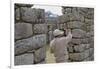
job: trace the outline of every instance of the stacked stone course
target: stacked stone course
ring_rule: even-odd
[[[73,36],[71,41],[68,45],[69,56],[69,60],[72,62],[76,61],[80,62],[78,61],[89,61],[94,60],[94,9],[92,8],[76,7],[62,7],[62,11],[63,15],[58,18],[60,19],[59,22],[62,23],[67,29],[71,29],[72,34]]]
[[[45,32],[46,27],[44,23],[45,23],[45,14],[44,9],[40,9],[32,8],[33,5],[29,4],[15,4],[15,11],[14,9],[15,13],[15,47],[14,45],[15,51],[14,49],[15,53],[14,51],[15,59],[14,57],[15,61],[15,65],[25,65],[34,64],[45,63],[46,53],[46,46],[45,48],[46,42],[46,30]]]

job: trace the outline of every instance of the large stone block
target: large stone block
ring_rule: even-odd
[[[93,25],[94,25],[94,19],[89,19],[85,18],[85,21],[86,25],[90,26]]]
[[[70,60],[75,61],[80,61],[85,58],[84,57],[83,53],[70,53],[69,56]]]
[[[42,34],[38,35],[35,35],[33,38],[36,43],[36,46],[39,47],[44,47],[42,46],[46,45],[46,34]]]
[[[59,21],[62,23],[72,21],[79,21],[84,22],[84,17],[77,13],[67,13],[69,14],[65,14],[59,17]]]
[[[94,48],[94,42],[91,42],[90,45],[91,48]]]
[[[69,54],[69,58],[73,61],[82,61],[86,58],[89,57],[89,49],[87,50],[83,51],[85,52],[77,53],[71,53]]]
[[[67,22],[68,28],[76,29],[80,29],[83,25],[85,23],[78,21],[74,21],[70,22]]]
[[[45,46],[35,51],[34,56],[34,61],[37,65],[37,63],[41,63],[41,62],[45,61],[46,55],[46,47]]]
[[[85,39],[81,39],[81,43],[86,44],[87,44],[91,42],[91,38],[83,38]]]
[[[90,48],[89,51],[89,56],[95,55],[94,54],[94,48]]]
[[[32,36],[31,38],[23,39],[24,40],[19,40],[15,42],[15,55],[18,55],[24,53],[28,51],[34,50],[36,47],[35,43],[36,45],[36,41],[32,39],[34,38]]]
[[[75,45],[74,47],[74,51],[77,52],[81,52],[85,51],[85,50],[90,48],[90,44],[82,44],[78,45]]]
[[[72,8],[66,8],[65,10],[65,14],[70,13],[72,12]]]
[[[15,55],[18,55],[26,52],[40,48],[46,45],[46,35],[42,34],[44,35],[39,35],[29,38],[21,40],[16,41],[15,44]]]
[[[88,10],[88,8],[84,8],[80,7],[78,8],[77,8],[79,13],[83,15],[84,16],[87,14]]]
[[[65,14],[58,17],[58,23],[64,23],[70,20],[67,14]]]
[[[35,24],[33,30],[34,34],[45,34],[47,32],[47,28],[46,24]]]
[[[83,60],[85,61],[93,61],[94,59],[94,55],[90,56],[87,58]]]
[[[92,56],[89,56],[90,61],[94,61],[94,54],[90,55]]]
[[[34,57],[33,53],[25,53],[27,54],[18,55],[20,56],[15,56],[14,60],[14,64],[17,65],[32,65],[34,62]]]
[[[94,31],[94,25],[90,25],[92,26],[87,26],[86,32],[87,30],[87,32]]]
[[[79,21],[84,22],[84,16],[83,16],[78,13],[70,13],[69,15],[68,13],[69,20],[72,21]]]
[[[44,23],[45,14],[43,9],[39,9],[31,8],[22,7],[21,10],[22,18],[21,19],[26,22],[37,23]]]
[[[32,24],[24,23],[16,23],[15,26],[15,39],[19,39],[26,38],[32,35],[33,33],[32,28]]]
[[[92,42],[91,39],[92,38],[87,38],[79,39],[75,39],[73,38],[71,42],[71,43],[76,44],[87,44]]]
[[[86,36],[86,32],[80,29],[73,29],[72,32],[73,37],[78,38],[84,38]]]
[[[92,8],[78,8],[78,12],[84,16],[85,18],[92,19],[94,18],[94,9]]]
[[[84,16],[89,19],[94,19],[94,8],[89,8],[87,14]]]
[[[74,37],[71,41],[71,43],[76,44],[81,44],[81,42],[82,44],[81,39],[74,39]]]
[[[94,31],[90,31],[89,33],[88,31],[86,37],[89,38],[94,36]]]

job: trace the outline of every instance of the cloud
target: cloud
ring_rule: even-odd
[[[45,9],[45,12],[49,11],[53,13],[53,14],[62,15],[62,8],[59,6],[53,6],[41,5],[35,5],[31,8],[38,8]]]

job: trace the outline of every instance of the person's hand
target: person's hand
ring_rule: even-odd
[[[68,29],[68,32],[71,32],[71,29]]]

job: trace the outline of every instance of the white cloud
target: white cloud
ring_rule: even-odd
[[[45,12],[50,11],[54,14],[61,15],[62,15],[62,8],[59,6],[54,6],[42,5],[35,5],[31,8],[38,8],[45,9]]]

